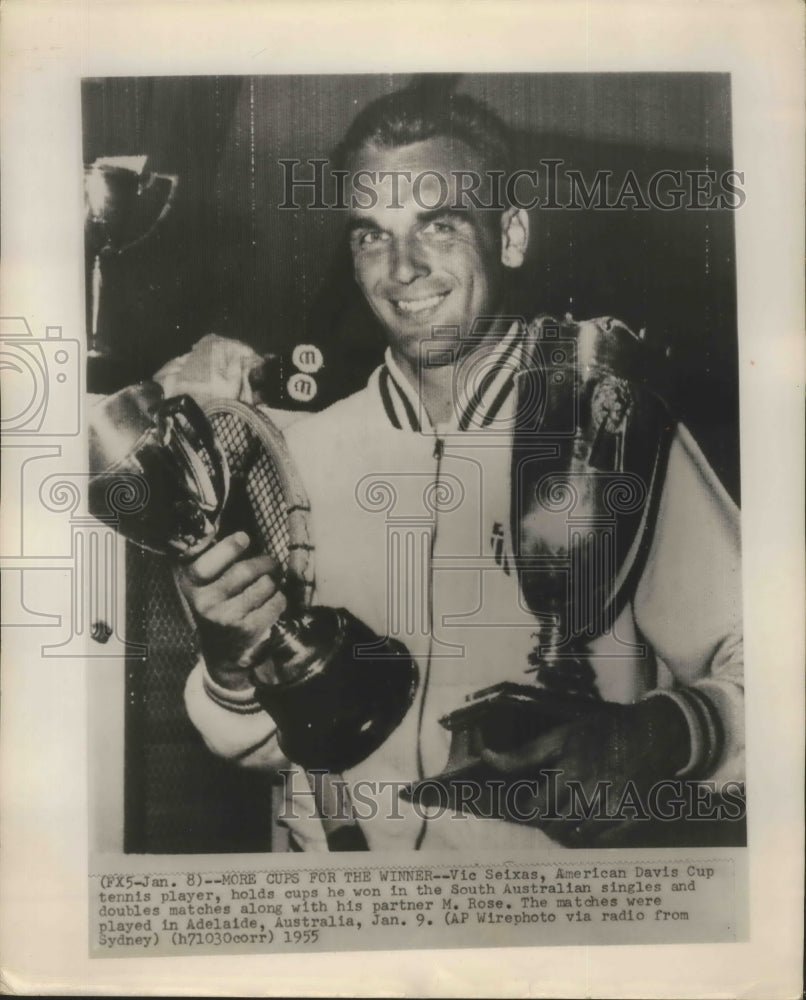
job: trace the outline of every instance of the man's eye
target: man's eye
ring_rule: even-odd
[[[363,248],[372,246],[384,241],[388,238],[388,234],[380,231],[373,230],[357,234],[356,242],[358,246]]]
[[[432,221],[426,225],[422,231],[426,235],[432,235],[443,236],[452,234],[455,232],[455,228],[451,223],[442,221]]]

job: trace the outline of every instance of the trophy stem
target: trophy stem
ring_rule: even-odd
[[[524,672],[535,674],[535,682],[544,689],[559,694],[575,697],[591,698],[597,700],[601,699],[596,680],[596,676],[588,657],[581,649],[568,649],[568,642],[563,640],[563,632],[558,622],[542,623],[534,635],[537,640],[534,650],[529,656],[530,667]],[[562,646],[567,648],[561,653]]]
[[[537,640],[533,652],[530,658],[531,667],[527,669],[526,673],[538,672],[547,666],[552,670],[556,669],[562,637],[561,627],[557,621],[541,623],[533,637]]]
[[[90,339],[88,347],[88,357],[105,357],[108,352],[102,347],[99,335],[99,314],[102,285],[103,281],[100,254],[95,254],[93,262],[91,280],[91,318]]]

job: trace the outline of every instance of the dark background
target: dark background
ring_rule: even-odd
[[[148,153],[150,169],[180,176],[176,205],[156,238],[107,265],[103,321],[131,379],[145,377],[211,330],[237,337],[264,352],[311,340],[322,345],[327,363],[316,405],[322,405],[361,386],[381,355],[383,340],[353,281],[343,239],[345,212],[315,210],[283,211],[283,158],[327,157],[358,110],[375,97],[411,83],[411,76],[358,75],[104,79],[84,81],[84,159],[90,164],[97,156]],[[733,213],[729,210],[536,211],[532,212],[533,242],[514,305],[526,315],[572,312],[577,319],[612,314],[636,330],[645,327],[649,344],[672,352],[661,374],[670,403],[690,427],[729,490],[738,498],[737,371]],[[432,85],[451,86],[485,100],[519,133],[518,167],[539,169],[540,158],[559,157],[590,180],[598,169],[610,169],[618,179],[631,168],[644,183],[657,169],[724,171],[732,166],[729,76],[725,74],[497,74],[434,78]]]
[[[412,84],[411,76],[340,76],[184,77],[87,79],[83,85],[84,162],[100,156],[148,154],[150,170],[179,175],[180,182],[174,207],[155,237],[105,265],[101,324],[129,382],[144,378],[211,330],[247,341],[261,352],[287,352],[296,342],[320,343],[326,359],[315,407],[359,388],[382,355],[383,339],[352,278],[343,235],[345,212],[308,210],[282,211],[283,174],[279,159],[328,157],[357,111],[376,96]],[[647,342],[661,362],[653,375],[677,414],[687,423],[735,500],[739,498],[737,342],[733,213],[729,210],[536,211],[532,212],[533,241],[512,305],[527,316],[572,312],[577,319],[610,314],[647,333]],[[269,795],[262,777],[234,773],[206,751],[183,713],[181,691],[195,654],[163,567],[149,555],[131,549],[129,561],[129,626],[133,639],[150,642],[149,663],[131,664],[128,672],[126,848],[135,851],[209,851],[266,849]],[[618,180],[631,168],[644,184],[656,170],[726,170],[732,167],[729,76],[722,74],[473,74],[428,78],[428,85],[452,87],[487,101],[518,133],[517,167],[540,170],[539,160],[557,157],[591,181],[597,170],[610,169]],[[279,382],[266,389],[280,405],[288,405]]]

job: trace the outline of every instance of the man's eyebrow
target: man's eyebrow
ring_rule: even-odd
[[[438,207],[433,209],[421,211],[416,217],[418,223],[427,224],[433,221],[445,221],[450,219],[467,222],[469,217],[468,209],[451,207]],[[369,231],[380,232],[384,229],[378,222],[367,216],[356,215],[349,218],[347,227],[348,235],[358,231]]]
[[[360,230],[381,231],[381,226],[374,220],[370,218],[361,216],[351,216],[348,221],[348,235]]]
[[[423,223],[428,223],[434,221],[444,221],[451,220],[467,222],[469,217],[467,209],[452,207],[439,207],[418,213],[417,218],[418,222]]]

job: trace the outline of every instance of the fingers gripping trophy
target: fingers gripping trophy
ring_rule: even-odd
[[[94,406],[90,421],[90,510],[135,544],[173,560],[177,581],[194,615],[204,656],[219,682],[230,688],[254,686],[256,699],[277,723],[279,747],[291,761],[307,769],[338,773],[357,764],[378,748],[399,724],[413,700],[417,682],[417,667],[402,643],[380,638],[345,609],[312,605],[314,551],[309,532],[309,503],[280,432],[262,412],[238,400],[218,399],[199,405],[188,394],[166,398],[157,382],[144,382],[107,397]]]

